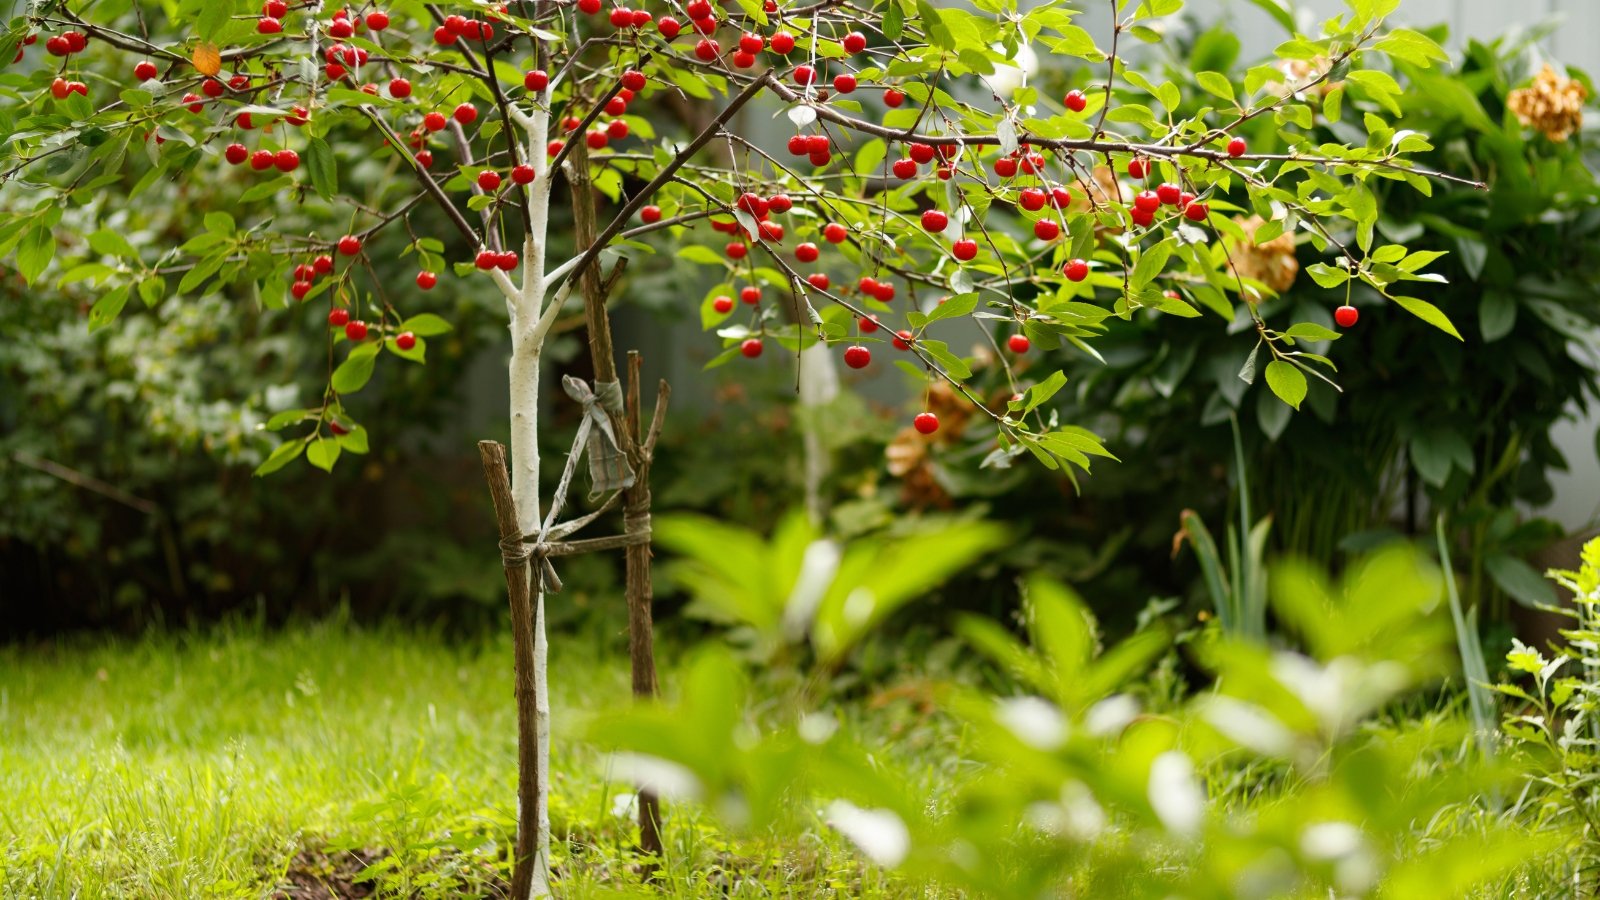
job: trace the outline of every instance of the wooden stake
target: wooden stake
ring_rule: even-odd
[[[518,824],[512,882],[512,896],[519,899],[529,897],[538,863],[539,833],[538,803],[539,785],[537,714],[537,673],[534,662],[535,623],[528,566],[529,551],[523,544],[506,464],[505,448],[496,441],[480,441],[478,446],[498,525],[512,621],[515,668],[515,699],[517,711],[518,795]]]

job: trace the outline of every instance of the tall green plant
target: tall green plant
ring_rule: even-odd
[[[1234,442],[1234,461],[1239,519],[1237,526],[1229,525],[1226,532],[1228,563],[1224,566],[1215,542],[1198,514],[1188,509],[1181,514],[1182,534],[1189,538],[1201,567],[1206,589],[1210,596],[1223,632],[1231,636],[1260,642],[1266,639],[1266,592],[1267,575],[1264,556],[1272,521],[1270,514],[1251,526],[1249,484],[1238,420],[1235,416],[1231,420]]]

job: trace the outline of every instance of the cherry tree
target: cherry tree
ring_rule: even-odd
[[[947,384],[993,426],[995,465],[1027,455],[1071,478],[1109,451],[1091,431],[1058,420],[1047,403],[1066,381],[1050,354],[1089,353],[1112,317],[1213,315],[1240,332],[1241,374],[1298,408],[1311,377],[1335,383],[1325,322],[1268,322],[1271,287],[1242,274],[1232,256],[1286,235],[1321,258],[1308,271],[1328,291],[1337,326],[1357,326],[1354,284],[1454,334],[1442,311],[1401,289],[1439,279],[1424,271],[1437,255],[1379,241],[1374,181],[1462,180],[1409,163],[1428,138],[1397,128],[1395,66],[1427,66],[1446,57],[1425,34],[1383,25],[1398,0],[1350,0],[1349,11],[1275,48],[1277,60],[1243,73],[1194,72],[1191,86],[1150,80],[1129,61],[1129,46],[1155,41],[1183,0],[972,0],[968,5],[911,0],[670,0],[635,9],[600,0],[514,0],[502,4],[397,2],[353,7],[271,0],[246,16],[234,4],[181,0],[151,10],[134,0],[51,0],[10,21],[0,51],[11,67],[3,82],[0,251],[30,283],[49,275],[96,291],[88,327],[111,324],[135,295],[150,306],[168,296],[221,291],[284,313],[282,328],[304,328],[304,307],[326,310],[329,376],[319,403],[273,416],[266,427],[281,438],[256,471],[265,476],[301,458],[324,470],[369,446],[359,393],[378,366],[425,362],[427,340],[450,330],[427,293],[449,277],[503,297],[511,337],[509,491],[500,517],[513,593],[523,754],[516,894],[548,894],[549,741],[543,609],[560,540],[574,528],[555,521],[565,496],[540,497],[541,353],[558,318],[582,305],[597,381],[562,391],[583,405],[591,474],[626,509],[628,558],[636,691],[655,692],[649,637],[648,464],[666,393],[649,430],[637,401],[625,403],[609,331],[608,303],[626,287],[625,268],[667,247],[720,276],[698,309],[722,364],[898,365],[916,379]],[[178,247],[135,246],[115,224],[128,204],[176,202],[177,184],[198,180],[231,199]],[[974,392],[972,359],[949,341],[986,340],[1010,382],[1010,400],[992,404]],[[1062,62],[1055,91],[1017,66],[1039,48]],[[1349,145],[1313,144],[1307,134],[1319,116],[1365,136]],[[773,144],[743,111],[775,113],[792,135]],[[1110,15],[1108,33],[1093,35],[1075,21],[1091,3]],[[64,211],[101,224],[81,241],[63,232]],[[642,846],[659,851],[655,805],[645,798]],[[400,259],[368,251],[390,232],[405,232]],[[416,230],[426,206],[449,232]],[[924,435],[941,426],[927,410],[911,422]],[[1026,380],[1010,362],[1030,357]]]

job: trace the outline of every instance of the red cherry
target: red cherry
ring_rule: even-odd
[[[147,81],[155,77],[158,72],[156,65],[152,62],[148,60],[143,60],[134,66],[134,73],[136,78],[141,82]]]
[[[571,132],[576,130],[581,123],[581,119],[575,116],[568,116],[562,119],[562,127],[564,132]]]
[[[1026,188],[1019,193],[1018,200],[1019,205],[1025,210],[1032,211],[1037,211],[1043,208],[1048,201],[1048,195],[1042,190],[1035,188]]]
[[[804,86],[808,86],[815,83],[817,76],[815,68],[809,65],[796,66],[793,73],[793,77],[796,84]]]
[[[874,298],[881,302],[888,303],[894,299],[896,292],[894,284],[888,281],[879,281],[875,286],[873,293]]]
[[[729,242],[725,247],[725,253],[730,259],[737,260],[744,259],[748,253],[748,246],[742,241]]]
[[[824,227],[822,232],[824,239],[830,243],[837,244],[841,243],[847,239],[848,235],[848,229],[844,226],[838,223],[829,223]]]
[[[932,161],[935,154],[934,148],[930,145],[921,143],[911,143],[908,149],[908,154],[917,164],[926,164]]]
[[[653,19],[652,13],[641,9],[632,11],[632,20],[631,24],[633,28],[642,28],[650,23]]]
[[[412,91],[412,87],[409,81],[403,78],[393,78],[389,85],[389,92],[392,97],[399,99],[403,99],[411,96]]]
[[[1235,137],[1227,144],[1227,153],[1232,158],[1236,158],[1245,154],[1249,148],[1244,138]]]
[[[918,172],[918,168],[916,162],[909,158],[902,158],[894,162],[891,167],[893,174],[898,178],[902,180],[910,180],[916,176]]]
[[[396,336],[395,341],[396,347],[402,351],[410,351],[416,346],[417,340],[414,332],[403,332]]]
[[[1206,220],[1209,214],[1209,208],[1207,204],[1202,202],[1193,202],[1184,207],[1184,215],[1188,220],[1196,222],[1202,222]]]
[[[502,182],[501,176],[497,173],[491,170],[486,170],[478,174],[476,179],[476,183],[481,190],[487,193],[491,193],[498,190]]]
[[[647,78],[642,71],[630,69],[624,73],[620,80],[625,89],[636,92],[644,90],[647,84]]]
[[[1056,221],[1049,219],[1040,219],[1034,223],[1034,234],[1039,240],[1050,241],[1059,236],[1060,230],[1059,226]]]
[[[477,253],[474,261],[475,265],[479,270],[486,271],[494,269],[498,263],[498,254],[490,250],[482,250]]]
[[[416,277],[416,283],[419,288],[423,290],[431,290],[437,283],[437,277],[436,273],[424,270],[419,272]]]
[[[424,128],[431,132],[437,132],[443,130],[448,123],[447,118],[441,113],[436,111],[427,113],[422,120]]]
[[[1085,96],[1081,90],[1073,90],[1065,95],[1063,102],[1065,106],[1072,112],[1082,112],[1086,107],[1087,101]]]
[[[843,359],[847,366],[853,369],[862,369],[871,363],[871,353],[867,347],[859,345],[852,345],[844,350]]]
[[[1074,282],[1080,282],[1084,281],[1089,273],[1089,268],[1088,264],[1085,260],[1075,258],[1068,261],[1063,268],[1064,273],[1068,280]]]
[[[774,222],[764,220],[758,223],[758,233],[761,239],[767,241],[782,241],[784,234],[784,230],[782,226]]]
[[[87,41],[86,35],[77,31],[68,31],[61,35],[67,45],[69,52],[74,53],[80,52],[85,49]]]
[[[1063,208],[1068,206],[1071,202],[1071,196],[1070,192],[1067,188],[1059,186],[1051,189],[1050,194],[1050,204],[1056,208]]]
[[[605,113],[612,116],[620,116],[626,113],[628,104],[627,100],[619,90],[619,93],[608,100],[604,108]]]
[[[863,319],[858,319],[857,324],[860,332],[866,334],[875,332],[880,328],[880,324],[876,317],[874,316]]]
[[[578,7],[581,12],[591,15],[598,13],[602,7],[601,0],[578,0]]]
[[[691,0],[685,7],[685,11],[691,19],[697,19],[709,17],[713,14],[713,10],[710,0]]]
[[[287,173],[295,170],[299,164],[299,158],[297,152],[291,149],[280,149],[274,156],[274,164],[278,170]]]
[[[736,50],[731,57],[732,64],[737,68],[746,69],[753,67],[756,61],[755,56],[742,50]]]
[[[452,114],[455,120],[463,125],[468,125],[475,121],[478,115],[476,108],[470,103],[462,103],[456,107]]]
[[[542,92],[548,87],[549,81],[548,75],[545,70],[540,69],[527,72],[524,77],[524,81],[525,89],[532,92]]]
[[[785,194],[774,194],[766,201],[771,212],[780,214],[789,212],[793,205],[793,201]]]
[[[859,53],[865,49],[867,44],[867,39],[861,32],[851,32],[843,38],[842,43],[844,50],[849,54],[854,54]]]
[[[814,134],[807,137],[807,148],[809,153],[814,154],[821,152],[827,152],[830,148],[830,140],[826,134]]]
[[[505,251],[496,255],[495,265],[503,271],[512,271],[517,267],[519,257],[515,251]]]
[[[363,320],[352,320],[344,326],[345,335],[349,340],[358,342],[364,340],[368,334],[368,326]]]
[[[613,140],[621,140],[626,138],[630,134],[630,129],[628,123],[621,119],[614,119],[607,124],[606,129],[606,133],[609,138]]]
[[[446,17],[443,22],[444,27],[453,34],[460,35],[465,31],[468,25],[468,21],[465,17],[458,14],[453,14]],[[580,1],[580,8],[583,4]]]
[[[297,105],[292,107],[290,115],[285,117],[285,121],[291,125],[297,127],[305,125],[309,120],[309,114],[306,108],[302,106]]]
[[[588,147],[592,149],[601,149],[607,146],[609,139],[607,135],[604,131],[589,131],[585,137],[585,141]]]
[[[744,303],[750,305],[754,305],[758,304],[761,298],[761,294],[760,289],[754,286],[746,286],[739,291],[739,299]]]
[[[891,108],[898,108],[904,103],[906,96],[903,92],[892,88],[884,91],[883,100],[886,105]]]
[[[536,169],[531,165],[525,164],[519,164],[512,169],[511,174],[512,179],[516,184],[525,185],[534,181],[536,177]]]
[[[659,206],[651,205],[647,205],[640,210],[640,217],[642,221],[648,224],[659,222],[662,217],[662,212]]]
[[[836,76],[833,80],[833,84],[835,91],[841,94],[849,94],[854,92],[857,88],[858,84],[856,76],[848,73],[844,73]]]
[[[1042,154],[1038,153],[1028,153],[1022,158],[1020,166],[1022,170],[1025,174],[1033,174],[1042,173],[1045,168],[1045,160]]]
[[[46,41],[46,48],[49,53],[54,56],[65,56],[71,53],[70,48],[66,41],[60,36],[53,36]]]
[[[249,77],[242,74],[237,74],[229,79],[228,83],[229,87],[237,91],[248,89],[250,82]]]
[[[223,84],[219,81],[213,78],[207,78],[202,83],[202,92],[206,97],[215,98],[221,96],[226,90]]]
[[[914,418],[913,423],[915,430],[924,435],[930,435],[936,432],[939,427],[939,421],[936,415],[930,412],[924,412],[919,414]]]
[[[273,167],[275,163],[275,154],[271,151],[263,149],[254,152],[250,158],[250,164],[252,169],[258,171],[263,171]]]
[[[720,314],[726,314],[732,311],[734,307],[734,302],[732,298],[725,295],[719,295],[713,299],[712,305],[714,310]]]
[[[263,14],[267,16],[278,18],[280,19],[287,15],[288,10],[287,3],[282,0],[267,0],[263,5]]]
[[[340,238],[337,245],[338,252],[343,255],[348,256],[353,256],[361,252],[362,247],[362,243],[360,239],[351,235],[347,235]]]
[[[315,257],[312,264],[314,272],[321,275],[330,274],[334,269],[334,262],[332,257],[326,254],[322,254]]]
[[[769,43],[771,50],[775,53],[782,55],[786,55],[794,49],[796,42],[795,36],[786,31],[779,31],[772,36]]]
[[[438,26],[434,32],[434,38],[436,43],[442,46],[447,46],[455,44],[458,38],[456,33],[450,30],[445,26]]]
[[[632,11],[626,8],[618,7],[612,9],[609,15],[609,20],[612,26],[618,28],[628,28],[632,26]]]
[[[374,31],[381,31],[387,28],[389,24],[389,17],[385,12],[378,10],[373,10],[366,15],[365,22],[368,28]]]
[[[1031,345],[1029,338],[1022,334],[1013,334],[1008,339],[1008,346],[1011,352],[1019,355],[1025,353],[1030,349]]]
[[[303,300],[311,290],[313,286],[311,282],[302,280],[297,280],[291,284],[291,295],[297,300]]]
[[[328,33],[331,37],[339,39],[347,38],[353,35],[354,31],[353,27],[347,19],[336,19],[328,26]]]
[[[673,16],[664,16],[656,22],[659,33],[669,41],[675,38],[681,31],[681,25]]]
[[[892,345],[897,349],[904,351],[909,349],[914,340],[912,333],[908,330],[899,330],[891,340]]]
[[[826,291],[830,289],[831,285],[831,281],[829,277],[826,273],[818,272],[807,276],[807,282],[813,287],[819,290]]]
[[[554,157],[559,155],[564,148],[565,144],[560,140],[552,140],[547,143],[547,156]]]
[[[924,230],[933,233],[939,233],[945,230],[949,222],[948,217],[943,211],[931,209],[923,212],[921,218],[921,224]]]
[[[1136,210],[1152,213],[1159,208],[1161,204],[1161,200],[1158,194],[1154,192],[1146,190],[1138,194],[1134,199],[1134,206]]]
[[[267,35],[274,34],[278,34],[282,32],[282,25],[280,19],[273,17],[263,17],[257,20],[257,29],[258,33]]]
[[[1151,167],[1149,161],[1141,158],[1135,158],[1129,162],[1127,169],[1129,176],[1135,179],[1144,179],[1150,173]]]
[[[978,249],[978,245],[976,241],[971,239],[962,239],[955,241],[952,245],[952,253],[955,258],[962,261],[968,261],[973,259],[977,255]]]
[[[787,146],[791,155],[798,156],[806,155],[809,151],[807,136],[800,134],[796,134],[789,139]]]
[[[1340,327],[1347,328],[1353,327],[1357,322],[1359,318],[1359,312],[1355,307],[1348,305],[1344,305],[1337,308],[1335,312],[1335,321]]]
[[[1168,205],[1178,205],[1181,198],[1182,193],[1181,189],[1178,185],[1170,183],[1163,183],[1157,187],[1156,193],[1161,203]]]
[[[763,349],[763,345],[760,339],[756,338],[750,338],[743,341],[740,347],[740,351],[744,357],[752,359],[759,357],[762,353]]]
[[[1001,157],[994,162],[993,169],[996,175],[1002,178],[1010,178],[1016,175],[1018,167],[1017,161],[1010,157]]]
[[[52,83],[51,88],[52,96],[56,99],[65,99],[71,92],[69,82],[65,79],[57,77]]]
[[[716,40],[708,39],[703,39],[696,44],[695,50],[695,54],[697,58],[703,61],[710,62],[716,60],[720,55],[720,47]]]
[[[744,52],[751,54],[760,53],[765,47],[765,39],[759,35],[749,32],[744,32],[739,39],[739,49]]]
[[[1154,221],[1154,211],[1135,207],[1131,212],[1132,221],[1138,226],[1143,227],[1149,227]]]
[[[239,165],[245,162],[249,156],[249,152],[243,144],[233,143],[226,147],[224,155],[227,162],[233,165]]]
[[[427,150],[421,150],[415,153],[415,158],[419,164],[424,168],[430,168],[433,160],[431,152]]]
[[[350,315],[347,309],[340,307],[335,307],[328,313],[328,322],[331,327],[342,328],[350,322]]]

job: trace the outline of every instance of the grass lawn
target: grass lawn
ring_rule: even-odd
[[[509,869],[503,858],[514,821],[514,737],[509,638],[463,643],[401,629],[370,630],[329,622],[268,635],[247,627],[119,642],[0,649],[0,897],[149,898],[367,896],[375,873],[388,891],[406,896],[501,896]],[[634,834],[624,806],[630,787],[608,779],[604,752],[572,742],[573,714],[627,697],[626,660],[609,639],[577,635],[553,641],[554,772],[552,814],[562,897],[601,897],[640,893],[627,853]],[[689,807],[674,807],[667,820],[667,866],[652,896],[910,896],[914,891],[862,866],[837,837],[821,827],[805,847],[724,835]]]

